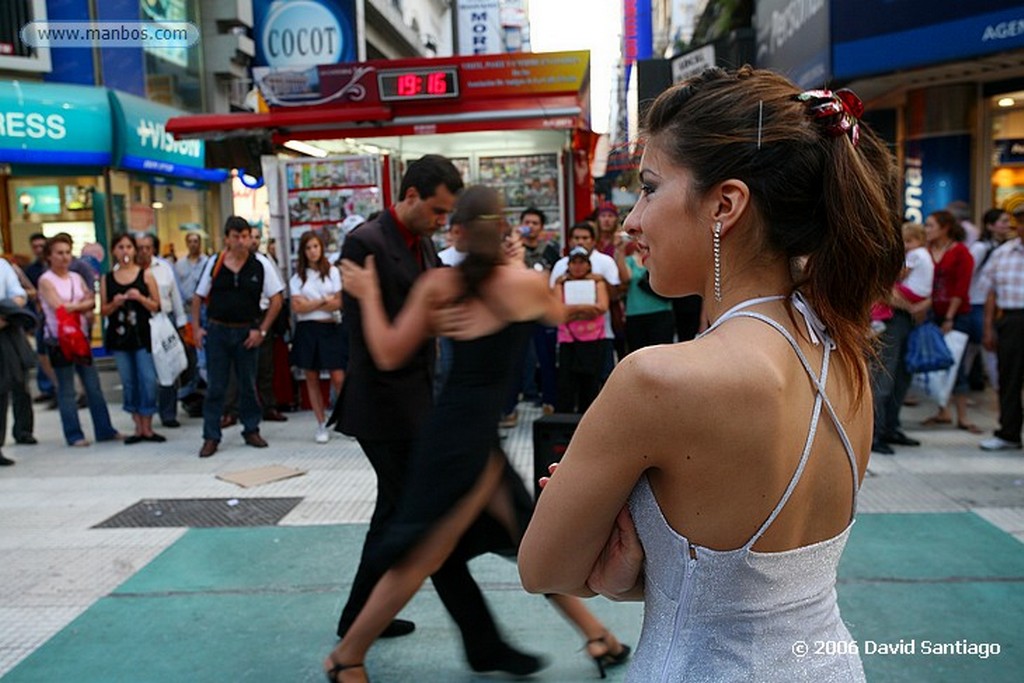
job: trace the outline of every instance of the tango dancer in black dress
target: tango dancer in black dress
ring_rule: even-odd
[[[444,320],[462,319],[460,339],[455,341],[452,371],[412,453],[403,495],[386,529],[365,550],[364,559],[383,573],[362,610],[323,666],[331,682],[367,680],[363,663],[366,652],[427,578],[455,552],[470,557],[486,552],[514,554],[533,508],[529,495],[500,449],[497,424],[518,355],[530,337],[533,322],[541,319],[557,323],[562,318],[562,305],[552,296],[543,276],[522,267],[522,258],[507,257],[507,232],[498,195],[483,186],[465,190],[451,219],[466,227],[469,240],[468,256],[459,267],[430,270],[418,280],[401,312],[390,322],[381,302],[380,287],[372,255],[360,266],[346,259],[341,265],[346,292],[360,302],[365,333],[371,356],[381,370],[397,367],[434,332],[441,311],[458,311]],[[585,634],[588,652],[603,673],[603,667],[624,661],[629,652],[577,598],[550,596],[554,604]]]

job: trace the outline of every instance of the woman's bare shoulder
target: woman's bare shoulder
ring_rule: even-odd
[[[727,416],[731,408],[766,402],[781,395],[782,383],[780,375],[763,353],[749,345],[738,345],[731,340],[704,338],[689,342],[649,347],[632,353],[621,362],[612,376],[617,386],[641,407],[646,416],[655,421],[671,420],[676,423],[693,421],[702,422]]]

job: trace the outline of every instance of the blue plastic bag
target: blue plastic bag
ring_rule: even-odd
[[[905,361],[907,369],[911,374],[944,370],[954,365],[954,359],[944,339],[940,328],[932,322],[925,322],[913,329],[908,337]]]

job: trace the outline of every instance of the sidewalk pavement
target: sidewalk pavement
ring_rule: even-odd
[[[201,461],[201,420],[182,418],[182,429],[163,429],[167,443],[126,446],[118,441],[79,449],[65,447],[56,410],[36,412],[38,446],[7,445],[3,452],[18,465],[0,469],[0,674],[5,682],[72,680],[82,683],[247,681],[269,683],[322,680],[320,662],[333,645],[336,620],[355,569],[374,497],[374,475],[354,440],[334,433],[328,445],[315,445],[312,413],[292,413],[287,423],[264,423],[261,429],[271,448],[246,448],[237,426],[226,431],[219,453]],[[1020,451],[985,453],[976,448],[980,437],[949,427],[917,427],[933,406],[904,409],[906,432],[924,442],[919,448],[897,447],[896,457],[874,455],[862,488],[860,514],[840,570],[839,603],[872,681],[1019,681],[1024,663],[1024,455]],[[513,562],[491,556],[475,560],[471,566],[509,639],[524,649],[545,654],[552,665],[535,678],[547,681],[592,681],[598,673],[581,650],[582,639],[540,598],[523,593]],[[455,629],[428,582],[402,615],[418,622],[414,635],[375,644],[366,665],[375,681],[482,681],[465,667]],[[293,506],[276,525],[205,528],[95,528],[116,514],[146,499],[219,499],[209,505],[226,519],[243,519],[254,497]],[[505,447],[523,478],[532,478],[532,423],[541,411],[523,403],[518,426],[506,432]],[[640,604],[588,603],[625,642],[635,644],[643,615]],[[305,471],[304,475],[248,489],[215,478],[217,474],[277,464]],[[131,420],[120,411],[116,372],[103,372],[103,380],[115,425],[128,432]],[[976,394],[972,416],[988,433],[995,425],[993,394]],[[882,655],[882,643],[901,645],[899,654]],[[941,642],[952,654],[935,652]],[[609,675],[621,681],[622,668]]]

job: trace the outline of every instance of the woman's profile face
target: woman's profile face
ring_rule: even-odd
[[[927,217],[924,225],[925,229],[926,240],[930,243],[945,236],[948,232],[948,228],[944,227],[936,218],[933,214]]]
[[[322,255],[322,248],[318,239],[310,239],[305,246],[304,251],[307,261],[312,265],[318,263]]]
[[[670,157],[659,148],[656,138],[652,138],[645,149],[640,166],[641,193],[639,198],[623,224],[626,231],[636,242],[636,258],[649,270],[652,288],[664,296],[680,296],[693,293],[701,293],[712,251],[712,233],[710,216],[700,219],[695,213],[696,207],[690,198],[693,194],[693,176],[688,170],[673,163]]]

